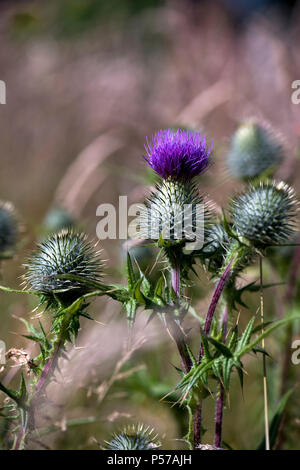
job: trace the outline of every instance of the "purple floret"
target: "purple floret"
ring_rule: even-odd
[[[179,130],[168,129],[166,130],[161,130],[154,134],[151,143],[147,140],[145,160],[154,171],[164,179],[170,178],[176,180],[182,180],[187,181],[197,176],[207,168],[210,162],[211,147],[207,149],[205,137],[201,137],[201,133],[178,129]]]

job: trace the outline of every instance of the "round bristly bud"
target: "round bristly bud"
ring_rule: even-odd
[[[19,225],[15,211],[14,206],[9,202],[0,202],[0,255],[13,251],[16,245],[19,233]]]
[[[159,448],[161,444],[158,440],[157,435],[154,434],[154,430],[141,424],[135,425],[128,426],[123,430],[118,433],[114,434],[109,442],[105,441],[105,450],[154,450]]]
[[[280,139],[270,127],[266,125],[257,123],[254,119],[241,124],[233,136],[227,160],[229,170],[233,177],[245,180],[258,177],[267,172],[269,177],[275,171],[283,159],[283,147]]]
[[[293,189],[283,182],[267,182],[261,183],[257,186],[251,186],[244,193],[233,200],[231,206],[232,221],[234,229],[241,239],[258,248],[263,248],[269,246],[286,242],[292,237],[296,230],[296,219],[298,211],[298,203]]]
[[[206,145],[206,138],[197,132],[192,132],[188,130],[180,130],[169,129],[161,130],[154,134],[151,142],[147,141],[147,145],[145,146],[146,154],[144,157],[149,166],[160,176],[164,179],[171,179],[177,181],[188,181],[201,174],[208,166],[210,161],[211,148]]]
[[[203,199],[198,193],[194,184],[181,182],[175,182],[172,180],[168,180],[156,185],[156,189],[145,202],[145,205],[141,208],[139,222],[140,220],[140,229],[139,238],[148,239],[158,241],[162,244],[170,245],[185,242],[191,242],[203,235],[204,228],[210,216],[210,212],[208,206]]]
[[[33,290],[41,294],[42,301],[53,307],[57,306],[57,298],[65,304],[69,304],[82,295],[94,289],[90,287],[89,281],[97,281],[101,278],[102,264],[98,256],[100,252],[95,251],[94,247],[87,239],[86,235],[82,233],[77,233],[71,230],[64,230],[57,234],[52,235],[45,241],[39,244],[37,249],[25,266],[26,271],[24,277],[26,284]],[[62,277],[64,275],[76,276],[76,279],[66,279]]]
[[[218,222],[213,224],[208,228],[203,247],[199,252],[199,256],[202,261],[207,261],[209,266],[209,271],[217,271],[222,265],[228,250],[229,246],[232,241],[225,228],[222,222]]]

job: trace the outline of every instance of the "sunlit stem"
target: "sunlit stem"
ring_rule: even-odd
[[[268,398],[267,379],[266,356],[267,355],[263,354],[263,383],[264,405],[264,410],[265,432],[265,446],[266,450],[270,450],[269,424],[268,407]],[[260,273],[260,308],[262,328],[262,333],[264,333],[264,309],[263,286],[263,262],[261,254],[259,257]],[[263,337],[262,342],[262,348],[265,349],[265,341]]]

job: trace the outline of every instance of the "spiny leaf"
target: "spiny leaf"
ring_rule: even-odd
[[[130,323],[132,325],[135,319],[136,313],[138,306],[137,302],[135,299],[131,298],[124,304],[124,307],[126,311],[127,315],[127,319]]]
[[[222,343],[218,341],[211,337],[207,337],[207,340],[214,345],[217,350],[226,357],[230,358],[233,356],[232,353],[229,348]]]
[[[254,323],[256,318],[253,316],[247,325],[241,337],[238,342],[237,348],[235,349],[239,350],[243,348],[243,347],[247,345],[250,339],[253,328]]]
[[[210,353],[209,349],[208,338],[205,334],[201,328],[201,340],[203,347],[204,352],[204,356],[208,358],[208,359],[212,359],[212,355]]]
[[[279,327],[287,323],[295,321],[300,320],[300,315],[298,314],[299,315],[295,315],[287,317],[274,323],[262,333],[254,340],[246,345],[242,348],[237,348],[239,349],[235,354],[239,357],[241,357],[250,351],[267,336]]]
[[[238,342],[238,329],[237,325],[235,325],[231,332],[230,338],[228,344],[228,348],[231,350],[235,350]]]
[[[163,277],[162,277],[160,277],[157,282],[156,286],[155,287],[154,293],[154,297],[159,296],[157,297],[161,298],[163,297],[164,279]]]
[[[132,291],[133,293],[133,297],[139,304],[144,305],[145,305],[147,301],[142,292],[141,291],[142,278],[140,278],[135,284],[133,287]]]
[[[260,346],[257,346],[251,350],[256,354],[259,353],[261,353],[269,357],[271,357],[267,351],[261,347]]]
[[[26,385],[23,374],[21,376],[20,388],[19,386],[18,396],[21,402],[24,402],[27,396],[27,392]]]
[[[136,283],[136,278],[133,267],[130,254],[129,255],[129,251],[127,254],[127,260],[126,271],[128,286],[128,290],[131,291],[134,287]]]

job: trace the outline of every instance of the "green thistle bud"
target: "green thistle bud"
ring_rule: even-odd
[[[206,236],[204,245],[201,251],[199,251],[199,257],[203,262],[208,261],[208,269],[211,271],[216,271],[222,266],[230,244],[232,240],[230,238],[224,227],[223,223],[215,223],[208,228]]]
[[[54,207],[48,211],[45,217],[43,222],[43,226],[44,232],[48,234],[58,232],[64,229],[72,229],[75,225],[75,221],[71,214],[65,209],[57,207]]]
[[[272,130],[268,126],[259,124],[253,120],[249,120],[241,125],[237,130],[233,136],[227,160],[229,170],[233,177],[245,180],[258,177],[267,172],[269,177],[274,172],[283,159],[283,148],[279,139]]]
[[[51,236],[45,241],[39,244],[37,250],[29,260],[25,266],[26,272],[24,276],[25,281],[31,289],[41,294],[41,301],[46,303],[51,307],[57,307],[57,299],[66,306],[71,303],[82,295],[92,290],[89,283],[91,281],[98,281],[101,276],[102,263],[98,259],[99,252],[95,251],[91,243],[87,241],[86,235],[81,233],[76,233],[71,230],[67,230]],[[61,275],[72,275],[77,277],[75,280],[62,278]]]
[[[194,184],[190,182],[182,182],[167,180],[156,185],[156,191],[152,193],[145,203],[145,207],[141,210],[140,221],[140,237],[146,239],[151,239],[159,242],[160,245],[166,246],[175,245],[179,243],[194,241],[199,230],[208,220],[210,216],[210,209],[203,205],[204,201],[198,193]]]
[[[12,204],[8,202],[0,202],[0,257],[6,253],[13,251],[17,242],[18,237],[19,233],[19,225],[15,211],[15,210]]]
[[[257,186],[252,186],[244,193],[232,201],[231,210],[233,225],[234,229],[241,238],[241,240],[257,248],[264,248],[271,245],[280,244],[285,242],[292,237],[296,229],[297,203],[294,192],[289,186],[282,182],[268,182],[261,183]]]
[[[160,443],[157,439],[157,435],[154,435],[154,430],[139,424],[138,426],[134,425],[128,426],[125,429],[118,433],[115,433],[110,441],[106,442],[105,450],[154,450],[160,448]]]

